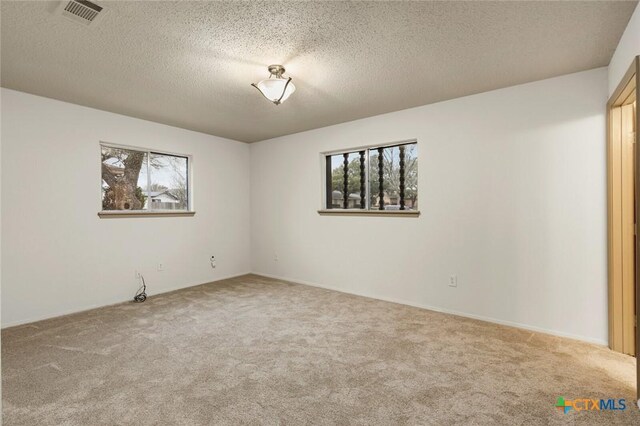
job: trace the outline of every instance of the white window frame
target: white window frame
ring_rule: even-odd
[[[195,216],[193,190],[193,156],[188,154],[166,151],[144,147],[113,143],[104,141],[100,141],[98,147],[99,171],[101,176],[102,164],[102,148],[104,147],[142,152],[147,152],[147,190],[148,192],[151,182],[150,154],[155,154],[171,156],[182,157],[187,159],[187,189],[188,205],[186,210],[170,211],[172,210],[156,210],[151,208],[152,203],[149,201],[147,210],[102,210],[102,187],[100,187],[99,199],[99,217],[103,218],[114,217],[138,217],[161,216]],[[100,177],[100,183],[103,178]]]
[[[372,210],[369,208],[370,196],[370,184],[369,179],[370,161],[370,151],[380,148],[394,147],[400,145],[415,144],[418,148],[418,157],[421,152],[417,138],[398,141],[352,147],[320,152],[321,176],[321,188],[320,207],[317,212],[322,215],[344,215],[349,216],[353,215],[396,216],[417,217],[421,214],[419,210]],[[326,207],[327,183],[326,158],[328,156],[340,155],[346,153],[356,153],[363,150],[367,151],[365,176],[366,204],[366,209],[341,209],[343,208],[330,209]],[[420,191],[420,185],[417,190]]]

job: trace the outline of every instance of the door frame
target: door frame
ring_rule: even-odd
[[[608,216],[608,270],[609,346],[612,347],[613,331],[613,314],[612,310],[613,298],[613,278],[612,227],[612,209],[611,172],[612,158],[611,151],[613,136],[612,111],[623,103],[619,100],[624,96],[628,97],[631,93],[624,93],[631,82],[635,79],[636,109],[640,99],[640,56],[636,56],[607,103],[607,194]],[[640,262],[640,232],[635,241],[635,265],[636,269],[635,280],[635,295],[636,311],[640,306],[640,272],[639,268]],[[638,402],[640,406],[640,327],[635,326],[636,387]],[[635,149],[635,156],[636,167],[634,179],[635,183],[635,208],[636,214],[640,215],[640,149]],[[640,128],[640,115],[636,111],[635,123],[636,135],[636,145],[638,142],[638,132]]]

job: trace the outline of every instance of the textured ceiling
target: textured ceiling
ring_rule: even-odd
[[[531,81],[607,65],[637,2],[630,2],[279,2],[117,2],[97,1],[107,12],[96,26],[86,27],[53,14],[59,2],[1,2],[1,86],[238,140],[250,142]],[[278,107],[269,103],[249,84],[268,77],[267,64],[282,63],[298,88],[288,101]]]

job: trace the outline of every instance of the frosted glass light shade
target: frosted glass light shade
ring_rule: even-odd
[[[275,103],[282,103],[296,90],[295,85],[290,80],[288,86],[286,82],[290,79],[280,78],[271,78],[263,80],[256,84],[256,86],[266,98]]]

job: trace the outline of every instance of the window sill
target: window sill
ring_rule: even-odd
[[[420,211],[414,210],[374,210],[352,209],[323,209],[317,211],[321,215],[332,215],[355,216],[392,216],[413,217],[417,217],[420,215]]]
[[[102,211],[97,214],[101,218],[111,218],[134,217],[179,217],[188,216],[190,217],[195,215],[195,211],[180,211],[176,212],[164,211]]]

